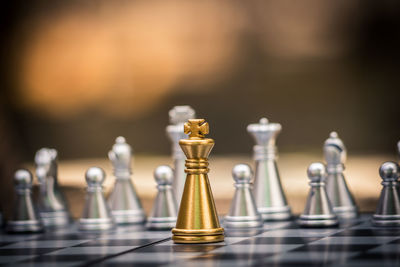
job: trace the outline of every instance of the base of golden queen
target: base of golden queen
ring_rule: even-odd
[[[223,234],[220,234],[216,235],[201,235],[195,236],[197,235],[189,236],[185,235],[183,236],[177,235],[173,235],[172,238],[173,242],[176,243],[185,243],[189,244],[198,243],[210,243],[223,242],[224,240],[224,236]]]

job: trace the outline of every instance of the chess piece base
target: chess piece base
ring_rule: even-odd
[[[290,220],[292,216],[291,212],[291,208],[288,206],[285,206],[281,207],[260,207],[256,210],[261,214],[263,220],[266,221],[279,221]]]
[[[146,221],[146,217],[145,213],[141,210],[114,210],[113,209],[112,214],[116,223],[119,224],[138,224],[143,223]]]
[[[226,216],[224,220],[224,225],[227,229],[248,228],[258,228],[263,226],[262,216],[240,216],[234,217],[230,216]]]
[[[331,227],[338,226],[339,222],[336,215],[301,215],[298,221],[298,224],[303,227]]]
[[[146,224],[146,228],[151,230],[155,230],[172,229],[176,224],[177,217],[149,217]]]
[[[47,227],[60,227],[68,225],[70,222],[70,218],[68,212],[64,211],[57,211],[53,212],[40,212],[40,216],[42,220],[44,225]]]
[[[173,234],[172,239],[175,243],[210,243],[223,242],[224,240],[224,229],[222,228],[208,229],[197,230],[193,230],[181,229],[173,228],[172,231]]]
[[[400,215],[379,215],[375,214],[372,218],[372,224],[375,226],[381,227],[385,227],[400,226]]]
[[[30,232],[41,232],[44,230],[43,226],[41,222],[37,220],[28,220],[24,221],[9,221],[7,224],[6,231],[9,232],[19,233]]]
[[[115,225],[113,220],[109,218],[101,218],[91,219],[81,218],[79,221],[79,227],[78,225],[79,230],[84,231],[101,231],[114,229]]]
[[[358,211],[356,206],[343,206],[341,207],[333,207],[333,210],[337,217],[343,219],[353,219],[358,217]]]

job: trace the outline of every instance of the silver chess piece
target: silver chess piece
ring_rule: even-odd
[[[400,157],[400,141],[398,141],[397,146],[398,154]]]
[[[179,144],[179,140],[187,138],[187,136],[184,132],[184,124],[190,119],[195,118],[195,111],[189,106],[176,106],[169,111],[170,125],[167,126],[166,131],[172,145],[172,156],[174,163],[174,177],[172,186],[174,191],[175,197],[179,207],[182,196],[186,178],[185,167],[185,162],[186,158]]]
[[[32,175],[29,171],[24,169],[20,169],[15,172],[14,179],[16,196],[12,219],[8,221],[6,230],[9,232],[39,232],[43,230],[43,225],[39,215],[33,203],[32,196],[32,182],[33,180]]]
[[[253,156],[256,164],[255,171],[255,176],[253,190],[254,196],[258,210],[264,220],[272,221],[279,220],[287,220],[291,218],[291,209],[288,204],[281,184],[278,168],[276,162],[277,155],[276,140],[277,136],[280,132],[282,127],[279,123],[270,123],[266,118],[262,118],[258,123],[248,125],[247,130],[254,139],[256,144],[253,148]]]
[[[115,221],[119,224],[131,224],[142,223],[146,220],[146,216],[139,198],[131,180],[131,164],[132,150],[130,145],[126,143],[125,137],[119,136],[116,139],[111,151],[109,151],[108,156],[113,166],[115,180],[114,187],[108,198],[108,203],[111,208]]]
[[[86,172],[85,177],[87,184],[86,193],[86,197],[83,212],[81,217],[79,220],[79,230],[88,231],[97,231],[108,230],[114,228],[115,224],[110,210],[106,202],[105,198],[103,194],[103,189],[102,185],[105,179],[105,172],[101,168],[95,167],[90,167]]]
[[[400,173],[400,168],[398,164],[394,162],[386,162],[381,165],[379,172],[380,176],[382,179],[381,183],[383,187],[380,196],[377,208],[372,220],[373,225],[378,226],[400,226],[400,200],[399,185],[398,180]]]
[[[40,187],[40,192],[38,202],[39,214],[45,226],[64,226],[69,224],[70,220],[67,203],[58,185],[57,172],[57,152],[55,149],[43,148],[36,152],[35,158],[36,174]]]
[[[333,210],[332,206],[329,200],[326,192],[324,180],[325,180],[326,176],[325,168],[324,164],[318,162],[316,163],[312,163],[307,170],[307,174],[310,181],[309,185],[311,186],[304,211],[299,218],[298,223],[299,221],[300,226],[307,227],[329,227],[338,225],[338,219],[336,215]]]
[[[224,224],[225,228],[229,229],[246,228],[255,228],[263,226],[263,220],[261,216],[257,210],[257,207],[253,196],[251,180],[253,176],[253,173],[249,165],[245,164],[239,164],[235,165],[232,171],[232,175],[235,182],[235,193],[231,203],[230,209],[228,214],[224,220]]]
[[[331,132],[329,138],[325,141],[323,149],[325,159],[327,166],[326,190],[334,211],[339,218],[354,218],[358,216],[358,210],[353,197],[346,183],[343,173],[345,168],[344,164],[346,160],[347,152],[343,143],[336,132]]]
[[[177,216],[178,212],[177,205],[173,192],[172,187],[173,175],[173,171],[171,167],[165,165],[161,165],[156,168],[154,172],[154,177],[157,184],[157,188],[158,192],[156,197],[154,203],[151,213],[147,220],[146,227],[149,229],[154,229],[158,230],[167,229],[172,229],[176,224]]]

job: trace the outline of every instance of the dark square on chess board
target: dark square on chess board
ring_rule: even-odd
[[[363,214],[360,218],[344,223],[338,228],[322,228],[308,229],[300,228],[293,222],[285,222],[265,223],[264,228],[256,233],[243,233],[227,232],[225,242],[210,244],[173,244],[170,231],[147,231],[138,226],[123,227],[106,233],[86,233],[78,232],[73,225],[70,229],[61,229],[38,234],[12,235],[4,233],[0,235],[0,264],[16,266],[167,266],[299,266],[400,266],[400,228],[378,228],[371,226],[370,215]]]

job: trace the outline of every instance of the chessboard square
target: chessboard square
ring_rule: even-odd
[[[400,239],[398,236],[396,239],[388,243],[393,244],[399,244],[400,246]]]
[[[11,244],[7,246],[1,248],[1,249],[6,248],[6,249],[13,248],[61,248],[73,246],[77,245],[81,243],[87,242],[89,240],[28,240],[30,241],[25,241]]]
[[[389,243],[371,249],[366,252],[369,253],[379,253],[386,254],[395,253],[399,253],[400,251],[400,243],[396,244],[397,243]]]
[[[97,237],[98,235],[91,233],[46,233],[34,239],[35,240],[90,240]]]
[[[46,255],[92,255],[90,254],[108,255],[115,254],[127,251],[135,248],[137,247],[127,246],[118,246],[102,247],[98,246],[100,247],[72,247],[61,249],[58,250],[48,254]]]
[[[384,267],[392,267],[399,266],[398,263],[394,262],[386,261],[388,262],[383,262],[379,260],[368,260],[359,259],[355,260],[350,260],[347,262],[342,263],[341,262],[340,267],[377,267],[375,266]]]
[[[311,243],[312,245],[319,244],[334,244],[346,246],[348,244],[365,244],[369,245],[374,244],[384,244],[389,242],[396,238],[397,237],[392,237],[384,236],[380,237],[376,236],[331,236],[329,237],[323,238],[319,240],[315,241]]]
[[[264,233],[258,236],[269,237],[324,237],[332,235],[342,230],[336,229],[278,229],[280,230],[269,231]]]
[[[255,237],[244,240],[237,243],[235,244],[303,244],[311,242],[320,239],[317,237],[288,237],[285,236],[281,237]]]
[[[293,263],[301,265],[312,265],[318,263],[323,264],[327,264],[333,262],[339,263],[344,262],[350,258],[361,253],[355,252],[328,252],[330,253],[324,252],[295,252],[291,251],[283,254],[278,254],[270,257],[266,257],[263,262],[274,263],[279,263],[279,265],[287,263]]]
[[[41,264],[48,265],[52,263],[53,265],[58,267],[58,264],[63,264],[61,263],[70,264],[77,264],[82,265],[83,263],[87,263],[92,260],[96,260],[104,258],[104,257],[108,255],[96,254],[69,255],[65,255],[45,254],[47,255],[43,255],[26,260],[20,262],[21,264],[30,265],[28,266],[35,265],[39,265]]]
[[[76,247],[86,247],[105,246],[131,246],[138,247],[150,244],[158,241],[158,239],[104,239],[98,240],[93,240],[83,243],[77,245]]]
[[[1,242],[0,240],[0,247],[4,247],[14,243],[15,242]]]
[[[378,252],[380,253],[367,252],[362,254],[354,259],[371,260],[378,260],[382,262],[382,263],[393,262],[393,261],[397,263],[398,265],[396,266],[400,266],[400,254],[397,252],[393,253],[389,252],[384,253]]]
[[[34,239],[40,236],[40,234],[22,235],[9,235],[5,234],[7,235],[0,235],[0,242],[17,242],[21,241],[30,240]]]
[[[115,233],[108,235],[104,236],[100,236],[98,239],[102,240],[105,239],[105,240],[112,239],[114,240],[119,239],[159,239],[157,240],[165,239],[171,237],[171,232],[169,231],[155,231],[153,232],[148,231],[144,232],[137,232],[119,233]]]
[[[339,253],[352,252],[359,252],[367,250],[372,248],[376,246],[377,245],[371,244],[320,244],[307,244],[309,245],[302,246],[294,250],[297,252],[310,252],[308,253],[315,252],[329,252],[335,254],[335,252]]]
[[[259,244],[255,245],[241,244],[234,244],[236,245],[227,246],[216,249],[211,252],[215,254],[231,253],[231,254],[235,253],[252,255],[253,254],[263,254],[280,253],[295,249],[303,245],[301,244]]]
[[[0,256],[0,264],[9,264],[15,262],[21,261],[35,257],[37,255],[9,255],[5,256]]]
[[[224,239],[224,243],[227,245],[231,245],[239,242],[249,238],[250,237],[225,237]]]
[[[400,229],[397,229],[390,228],[386,229],[347,229],[338,233],[334,234],[334,236],[390,236],[388,237],[395,236],[399,236],[400,234]]]
[[[120,263],[125,262],[129,262],[133,264],[138,263],[168,263],[176,260],[189,259],[201,255],[201,253],[164,253],[160,252],[156,253],[147,253],[136,252],[132,253],[129,253],[118,256],[111,259],[107,260],[108,263],[113,262],[117,264]]]
[[[0,248],[0,256],[4,256],[21,255],[39,255],[43,254],[48,253],[59,250],[59,248],[36,248],[30,247],[32,248]]]

